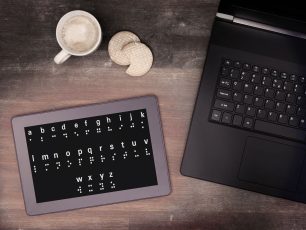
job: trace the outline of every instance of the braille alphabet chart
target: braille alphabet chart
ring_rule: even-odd
[[[142,109],[118,113],[39,125],[29,127],[25,127],[25,133],[36,199],[37,203],[90,195],[124,190],[157,185],[157,180],[151,142],[150,133],[146,109]]]

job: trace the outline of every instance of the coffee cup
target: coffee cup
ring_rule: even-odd
[[[55,63],[61,64],[67,60],[71,55],[78,56],[84,56],[93,53],[99,46],[101,42],[102,38],[102,31],[99,23],[95,17],[89,13],[84,11],[79,10],[75,10],[67,13],[60,19],[57,25],[56,32],[56,37],[58,43],[63,50],[57,54],[54,59]]]

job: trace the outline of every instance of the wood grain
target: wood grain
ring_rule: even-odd
[[[218,0],[154,0],[131,1],[115,0],[110,1],[78,0],[71,1],[65,0],[13,0],[0,2],[0,229],[150,229],[306,229],[306,206],[302,204],[233,188],[185,177],[180,174],[179,170],[204,61],[211,28],[218,4]],[[88,104],[150,94],[158,95],[160,106],[173,192],[169,196],[58,213],[32,217],[25,214],[10,120],[14,116],[22,114]],[[60,50],[55,38],[55,29],[57,22],[63,14],[76,8],[88,11],[95,15],[102,25],[104,42],[99,50],[90,56],[78,58],[73,57],[64,64],[59,66],[53,63],[53,58]],[[155,60],[153,68],[146,76],[138,78],[129,77],[124,73],[125,68],[111,62],[106,49],[109,38],[115,33],[122,30],[129,30],[137,33],[142,40],[152,48]]]

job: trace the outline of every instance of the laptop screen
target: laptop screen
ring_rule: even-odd
[[[290,1],[279,1],[271,0],[267,1],[259,0],[221,0],[219,8],[219,12],[232,15],[236,17],[247,19],[275,26],[298,31],[303,32],[305,31],[306,15],[303,1],[292,0]]]

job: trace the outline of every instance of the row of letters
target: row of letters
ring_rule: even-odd
[[[114,173],[110,171],[111,172],[103,173],[99,173],[99,175],[95,175],[79,176],[75,178],[77,183],[77,187],[76,190],[79,194],[86,193],[90,193],[95,192],[95,189],[101,191],[101,192],[106,189],[108,189],[106,190],[113,189],[112,190],[116,188],[116,185],[114,181]]]
[[[39,127],[40,133],[40,134],[44,134],[48,131],[53,132],[59,131],[57,130],[65,131],[67,130],[67,126],[65,122],[57,127],[55,125],[48,128],[48,129],[45,127]],[[76,130],[83,127],[85,130],[89,125],[88,126],[88,121],[86,118],[84,121],[80,122],[74,122],[72,126],[75,130]],[[95,119],[95,127],[101,127],[103,122],[101,119],[97,119],[96,121]],[[109,125],[112,123],[112,119],[108,117],[106,117],[105,120],[106,124],[110,124]],[[129,121],[130,123],[135,125],[133,122],[133,117],[132,113],[129,113],[129,117],[130,117]],[[29,129],[28,131],[27,129],[27,134],[28,136],[32,136],[33,135],[33,131]],[[141,119],[146,117],[144,113],[142,112],[140,112]],[[122,123],[122,116],[120,115],[118,115],[120,123],[121,121]]]

